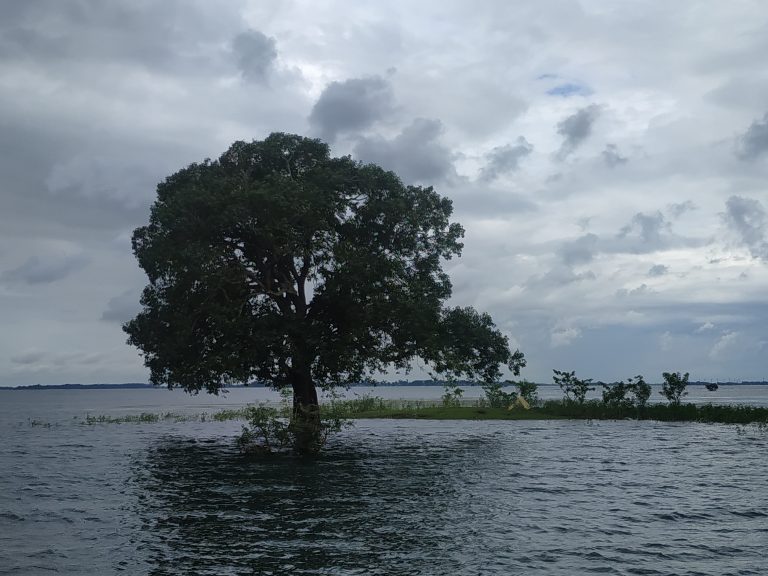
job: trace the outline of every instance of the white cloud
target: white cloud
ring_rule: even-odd
[[[559,327],[552,330],[550,338],[551,346],[554,347],[568,346],[575,340],[581,336],[581,330],[575,327]]]
[[[711,348],[708,355],[713,360],[717,361],[725,359],[727,357],[728,353],[734,350],[738,344],[740,335],[739,332],[733,331],[725,331]]]

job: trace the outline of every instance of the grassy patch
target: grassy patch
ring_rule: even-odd
[[[606,404],[598,400],[579,402],[563,400],[540,401],[529,410],[518,408],[511,409],[490,407],[482,399],[470,404],[444,406],[438,401],[410,400],[386,400],[376,397],[363,397],[347,400],[336,400],[321,406],[324,417],[347,419],[421,419],[444,420],[554,420],[558,419],[619,420],[629,419],[686,422],[704,422],[738,424],[756,423],[764,427],[768,426],[768,407],[737,405],[650,404],[644,407],[625,405]],[[99,415],[87,415],[82,422],[89,425],[98,424],[107,424],[209,421],[247,420],[250,406],[221,410],[214,413],[180,414],[171,412],[159,413],[146,413],[119,416]],[[291,408],[284,404],[277,413],[281,417],[289,417]],[[46,424],[31,420],[31,425],[40,426]]]

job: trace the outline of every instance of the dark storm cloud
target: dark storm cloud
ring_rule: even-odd
[[[131,319],[140,311],[141,307],[139,300],[140,297],[136,290],[128,290],[112,298],[108,301],[107,306],[101,316],[101,319],[108,322],[124,323]]]
[[[746,131],[743,135],[738,138],[737,145],[737,156],[743,160],[754,160],[768,152],[768,112],[763,116],[762,121],[756,119]]]
[[[506,173],[513,172],[518,169],[520,161],[525,157],[532,153],[533,147],[525,138],[521,136],[514,145],[510,144],[503,146],[493,148],[487,156],[487,164],[481,169],[480,176],[481,180],[486,181],[491,181]]]
[[[628,163],[628,158],[621,155],[619,151],[617,146],[613,144],[608,144],[602,153],[602,157],[604,161],[610,168],[614,168],[621,165]]]
[[[565,264],[569,266],[588,263],[592,261],[599,248],[599,239],[597,235],[590,233],[565,243],[558,249],[558,253]]]
[[[726,212],[723,216],[728,227],[739,236],[742,243],[748,247],[753,257],[768,261],[768,241],[766,229],[768,222],[768,217],[765,210],[760,202],[754,199],[737,196],[731,196],[726,202]]]
[[[65,256],[49,257],[41,260],[38,256],[31,257],[19,266],[0,273],[0,282],[12,284],[18,283],[31,285],[40,284],[48,284],[65,278],[85,267],[90,262],[84,255],[74,255],[72,256]]]
[[[380,137],[361,138],[355,147],[354,155],[363,162],[374,163],[394,172],[407,184],[418,183],[430,184],[446,180],[455,175],[452,152],[438,140],[444,130],[440,120],[418,118],[391,141]]]
[[[392,109],[394,100],[392,89],[388,81],[378,76],[363,78],[354,78],[339,82],[333,82],[326,87],[313,107],[309,117],[309,123],[317,134],[326,141],[333,142],[339,134],[352,132],[366,129],[382,118]]]
[[[245,79],[260,82],[265,81],[270,70],[277,58],[276,40],[256,30],[248,30],[235,37],[233,41],[233,50],[237,60],[238,67]]]
[[[647,275],[650,277],[658,277],[668,274],[669,268],[665,265],[660,264],[656,264],[651,267],[648,271]]]
[[[600,106],[593,104],[589,106],[581,109],[559,122],[557,126],[557,133],[565,138],[557,155],[558,158],[563,159],[573,152],[582,142],[588,138],[591,133],[593,124],[600,115]]]

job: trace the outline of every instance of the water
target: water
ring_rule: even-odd
[[[768,434],[751,428],[687,423],[548,421],[364,421],[334,438],[325,455],[311,462],[282,457],[256,462],[241,459],[232,442],[241,425],[234,422],[81,425],[72,417],[86,412],[117,414],[147,410],[201,411],[269,397],[265,390],[236,390],[225,399],[193,398],[161,390],[64,392],[3,392],[0,402],[0,574],[310,574],[495,574],[562,575],[587,574],[763,575],[768,573]],[[759,387],[747,393],[766,400],[768,391]],[[30,424],[29,417],[52,423],[50,427]],[[387,394],[412,390],[379,388]]]

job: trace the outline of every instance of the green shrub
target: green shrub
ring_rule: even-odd
[[[651,386],[645,382],[642,375],[638,375],[633,378],[629,378],[627,381],[628,390],[634,395],[634,403],[639,409],[644,409],[650,396],[651,396],[652,390]]]
[[[513,384],[517,387],[519,396],[526,400],[531,407],[538,403],[538,396],[537,392],[538,388],[538,384],[525,380],[521,380]]]
[[[507,392],[503,391],[503,384],[497,381],[492,382],[486,382],[482,384],[486,399],[489,407],[494,408],[507,408],[515,402],[517,398],[517,392]]]
[[[584,380],[576,378],[575,371],[567,372],[563,371],[553,370],[554,374],[553,379],[555,383],[559,386],[564,393],[567,400],[577,402],[582,405],[585,400],[587,392],[595,389],[591,387],[592,379],[586,379]]]
[[[249,455],[264,455],[284,453],[317,454],[326,443],[330,435],[334,434],[351,425],[333,406],[322,409],[319,413],[305,414],[294,414],[287,419],[277,408],[261,405],[257,406],[249,406],[246,410],[248,425],[243,427],[242,432],[236,443],[242,452]]]
[[[449,380],[444,385],[444,393],[442,397],[442,403],[444,407],[459,407],[461,404],[461,398],[463,395],[463,390],[454,382]]]
[[[680,405],[682,396],[688,395],[685,389],[687,386],[689,377],[689,373],[686,372],[682,377],[680,372],[673,373],[663,372],[664,383],[660,392],[668,401],[670,405]]]

